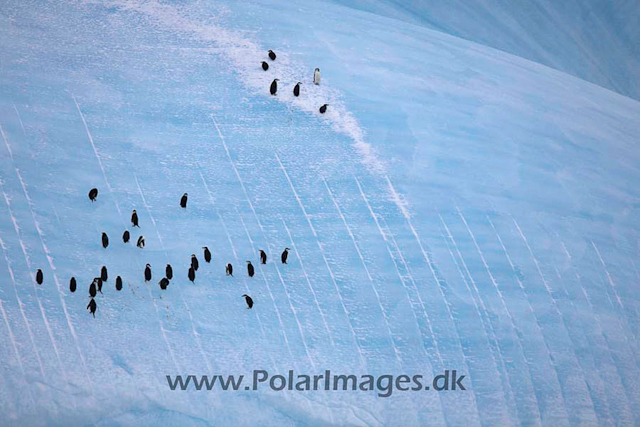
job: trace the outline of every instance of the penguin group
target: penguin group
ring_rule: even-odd
[[[279,80],[278,78],[274,78],[269,88],[270,95],[276,96],[278,91],[278,84]],[[321,77],[319,68],[315,68],[313,75],[313,84],[318,85],[320,84]],[[301,88],[302,82],[297,82],[293,88],[293,94],[295,97],[299,97],[301,92]],[[324,104],[320,106],[318,110],[320,114],[325,114],[327,110],[329,104]],[[275,61],[277,57],[275,53],[271,50],[268,50],[268,56],[271,61]],[[263,70],[268,71],[270,67],[268,62],[262,60],[261,65]]]
[[[89,285],[89,302],[86,308],[95,319],[98,306],[96,300],[98,294],[103,295],[103,286],[109,279],[107,266],[103,265],[100,269],[100,274],[95,277]],[[165,273],[158,283],[161,290],[166,290],[174,277],[172,264],[166,264]],[[196,279],[196,271],[201,267],[196,254],[191,254],[190,264],[187,273],[188,280],[194,283]],[[144,270],[144,283],[150,282],[153,277],[151,263],[146,263]],[[202,246],[203,258],[206,264],[210,264],[213,259],[209,246]],[[131,227],[141,229],[138,214],[134,208],[131,213]],[[102,231],[100,238],[100,242],[103,249],[109,249],[109,237],[106,231]],[[36,269],[35,280],[38,285],[44,284],[44,274],[42,269]],[[260,248],[258,254],[260,265],[267,265],[267,252]],[[74,294],[78,287],[78,282],[73,275],[69,280],[69,291]],[[251,260],[247,260],[247,276],[254,277],[256,269]],[[89,200],[93,203],[97,201],[98,195],[98,188],[93,188],[88,192]],[[122,235],[122,243],[127,244],[132,240],[131,231],[125,229]],[[142,250],[145,246],[145,238],[141,233],[136,240],[136,246]],[[253,308],[254,301],[248,294],[242,294],[248,309]],[[188,194],[184,193],[180,199],[179,205],[183,209],[187,209]],[[123,286],[123,279],[118,274],[115,281],[116,291],[121,291]],[[287,264],[289,248],[285,248],[280,257],[281,264]],[[225,266],[225,272],[227,276],[233,277],[233,266],[229,261]],[[277,78],[272,85],[273,94],[277,93]],[[276,55],[273,51],[269,51],[269,57],[272,61],[276,59]],[[294,94],[299,95],[300,81],[294,89]],[[319,69],[314,75],[314,82],[319,82]],[[268,70],[268,64],[264,62],[263,69]]]

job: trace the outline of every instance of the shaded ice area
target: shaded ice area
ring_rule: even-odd
[[[566,0],[561,2],[550,0],[538,0],[534,2],[517,2],[501,0],[480,0],[472,2],[455,0],[446,2],[427,0],[414,1],[392,0],[326,0],[338,4],[347,5],[361,10],[421,25],[505,51],[566,72],[638,100],[640,95],[640,9],[636,0],[619,0],[608,2],[593,0]]]
[[[1,423],[256,424],[548,425],[638,423],[640,416],[638,353],[638,135],[640,103],[547,67],[442,33],[343,7],[301,2],[200,3],[106,2],[66,5],[37,2],[10,2],[0,6],[1,219],[0,296]],[[250,374],[252,369],[309,372],[433,375],[454,368],[468,375],[469,392],[395,392],[388,399],[361,392],[171,392],[164,374]],[[275,261],[284,245],[292,248],[288,267],[270,263],[249,280],[242,265],[263,247]],[[94,321],[86,311],[88,285],[104,263],[110,274]],[[139,214],[147,246],[143,251],[119,240],[133,207]],[[212,265],[201,265],[195,285],[185,277],[190,255],[205,245],[213,251]],[[164,293],[156,285],[168,261],[174,266],[175,279]],[[269,47],[280,55],[267,74],[258,67]],[[275,75],[283,80],[277,100],[268,95],[268,84]],[[304,82],[301,100],[291,100],[290,90],[297,79]],[[155,268],[152,284],[143,284],[143,267],[148,262]],[[314,67],[323,69],[323,86],[309,85]],[[90,204],[85,193],[95,185],[101,190],[97,203]],[[43,268],[46,283],[38,288],[33,279],[36,268]],[[250,293],[256,303],[252,311],[245,310],[242,293]],[[314,111],[329,98],[330,114],[322,118]],[[98,245],[102,230],[112,238],[107,251]],[[237,267],[235,279],[223,276],[227,261]],[[189,209],[177,208],[183,192],[190,193]],[[78,278],[79,292],[68,293],[68,279]],[[126,285],[118,294],[112,285],[117,274]]]

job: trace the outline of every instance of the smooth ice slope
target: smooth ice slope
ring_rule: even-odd
[[[640,103],[551,68],[450,35],[341,6],[303,2],[93,2],[68,4],[14,1],[0,5],[0,155],[1,199],[0,316],[0,424],[186,424],[511,425],[636,425],[640,420],[638,352],[639,157]],[[373,393],[169,391],[165,374],[248,374],[254,369],[308,373],[435,374],[454,368],[468,375],[468,392],[399,393],[383,399]],[[288,267],[271,262],[247,279],[242,265],[263,247],[274,262],[285,245],[292,248]],[[88,284],[105,264],[110,274],[94,320],[86,311]],[[137,209],[147,246],[143,251],[119,241],[132,209]],[[207,244],[213,253],[212,265],[201,264],[195,285],[186,280],[189,256]],[[157,284],[168,261],[174,266],[175,279],[164,293]],[[280,55],[267,74],[258,67],[269,47]],[[281,77],[281,91],[275,99],[267,93],[272,77]],[[315,66],[322,68],[323,85],[314,88],[310,80]],[[302,98],[294,101],[290,91],[296,80],[304,81]],[[85,195],[93,185],[101,189],[98,202],[91,204]],[[142,282],[144,263],[154,266],[151,284]],[[33,279],[36,268],[43,268],[46,283],[38,288]],[[181,211],[177,202],[184,191],[190,194],[189,209]],[[249,292],[257,305],[248,312],[240,295]],[[329,98],[330,112],[321,118],[315,108]],[[227,261],[237,267],[234,279],[223,276]],[[108,250],[99,245],[102,230],[112,238]],[[78,278],[79,292],[68,293],[68,279]],[[123,292],[113,289],[116,274],[125,280]]]
[[[417,1],[391,0],[327,0],[343,5],[424,26],[502,50],[552,67],[600,85],[636,99],[640,99],[640,26],[640,8],[635,0],[621,0],[609,2],[593,0],[538,1],[528,2],[498,0],[460,1],[455,0],[446,2],[425,0]]]

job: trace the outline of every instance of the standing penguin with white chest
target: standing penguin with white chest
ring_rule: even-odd
[[[294,96],[297,97],[300,95],[300,85],[303,83],[299,82],[296,82],[298,83],[294,86],[293,93]]]
[[[319,68],[316,68],[314,72],[313,78],[313,82],[315,85],[319,85],[320,83],[320,72]]]

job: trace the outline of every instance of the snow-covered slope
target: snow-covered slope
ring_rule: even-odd
[[[504,425],[637,424],[640,419],[638,352],[639,163],[640,102],[540,64],[420,26],[329,3],[288,2],[90,2],[69,4],[13,1],[0,5],[0,124],[1,128],[0,275],[0,424],[41,425],[45,424],[382,425]],[[467,391],[394,392],[389,398],[363,391],[170,391],[164,375],[246,374],[257,368],[279,373],[403,374],[432,376],[452,368],[467,375]],[[86,310],[88,285],[104,264],[110,270],[94,320]],[[125,227],[147,239],[145,250],[120,241]],[[168,261],[176,277],[165,292],[157,286]],[[201,257],[195,284],[187,280],[190,254]],[[259,66],[269,48],[280,55],[266,74]],[[275,76],[281,79],[279,96],[270,97],[267,86]],[[139,213],[141,230],[128,227],[132,208]],[[200,255],[205,244],[213,251],[213,262],[207,266]],[[244,262],[251,259],[258,270],[254,278],[246,277]],[[282,248],[291,247],[289,265],[277,263]],[[322,68],[322,86],[310,83],[314,67]],[[302,97],[294,99],[290,91],[296,81],[303,81]],[[269,252],[269,264],[258,266],[257,249]],[[98,202],[90,203],[86,195],[91,187],[99,187]],[[144,284],[144,264],[153,266],[153,281]],[[112,238],[107,250],[99,245],[103,230]],[[177,206],[183,192],[190,193],[186,211]],[[256,303],[247,311],[241,295],[248,293]],[[233,279],[223,274],[227,261],[236,267]],[[78,278],[79,291],[69,293],[70,276]],[[124,290],[114,290],[115,275],[123,276]],[[38,267],[44,271],[44,285],[34,284]],[[316,109],[328,101],[329,112],[321,117]]]
[[[534,2],[517,2],[500,0],[458,1],[443,2],[426,0],[417,1],[379,0],[327,0],[335,3],[425,26],[505,51],[547,65],[631,97],[640,100],[640,23],[640,8],[635,0],[625,0],[612,2],[572,0],[558,1],[539,0]]]

